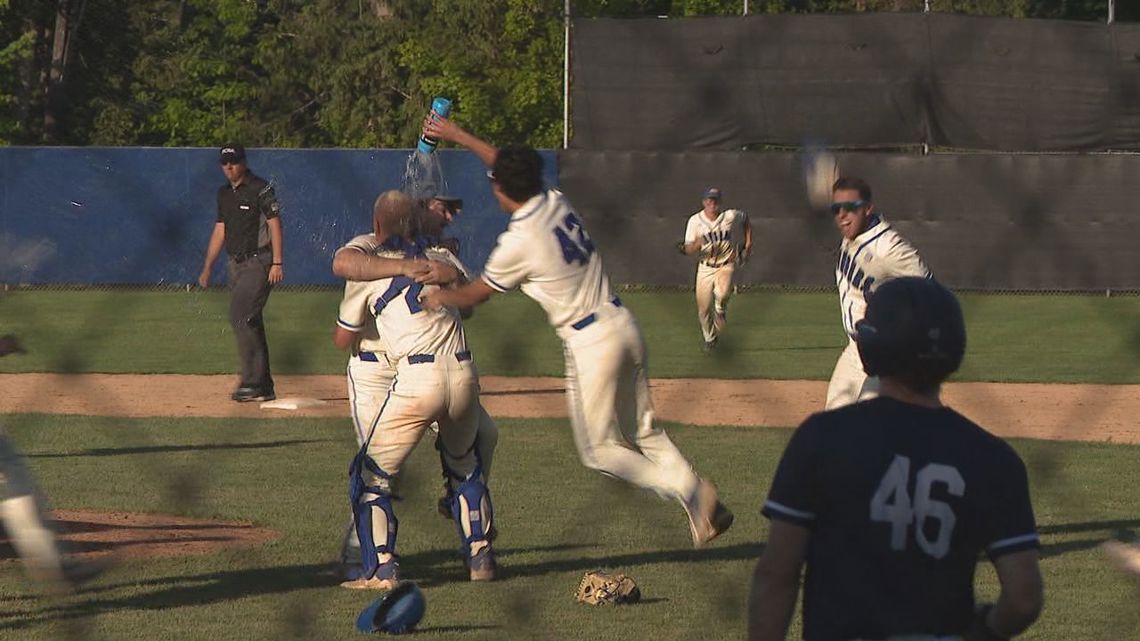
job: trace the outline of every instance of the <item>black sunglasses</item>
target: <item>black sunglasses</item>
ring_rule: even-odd
[[[841,211],[848,211],[853,212],[870,204],[868,201],[862,200],[853,201],[835,202],[830,205],[830,209],[833,214],[837,214]]]

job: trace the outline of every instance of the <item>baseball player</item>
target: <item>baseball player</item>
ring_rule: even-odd
[[[768,542],[755,568],[748,604],[748,638],[752,641],[784,640],[793,613],[803,564],[807,566],[803,590],[803,638],[818,641],[882,640],[893,641],[1005,641],[1025,630],[1038,616],[1043,604],[1043,587],[1038,562],[1038,540],[1024,463],[1006,443],[940,402],[940,384],[960,366],[965,349],[966,329],[956,297],[932,279],[904,277],[885,282],[874,295],[856,331],[857,348],[867,373],[881,377],[881,397],[809,417],[794,433],[779,464],[762,512],[771,522]],[[996,569],[1001,588],[996,604],[978,606],[973,590],[976,562],[983,551]]]
[[[361,445],[388,392],[395,373],[394,365],[386,358],[384,344],[377,332],[374,320],[364,304],[372,286],[371,281],[398,276],[413,278],[422,275],[426,284],[447,285],[467,275],[460,262],[448,263],[420,259],[388,258],[378,255],[381,245],[375,232],[354,237],[334,255],[333,270],[337,276],[347,278],[337,323],[339,327],[357,335],[357,343],[350,347],[350,356],[347,367],[347,383],[350,406],[357,443]],[[431,198],[419,221],[422,235],[437,238],[463,206],[460,199],[443,196]],[[477,448],[485,482],[489,480],[498,436],[497,426],[480,403],[478,425]],[[340,551],[341,572],[345,579],[357,578],[360,568],[354,561],[361,558],[355,526],[350,520]],[[437,508],[442,517],[451,518],[451,492],[446,468],[444,468],[444,495],[440,497]]]
[[[54,528],[48,517],[46,503],[24,459],[4,433],[0,430],[0,519],[12,545],[23,564],[28,576],[40,586],[51,592],[63,592],[71,590],[83,581],[93,577],[98,570],[96,566],[81,564],[65,559],[60,549]],[[25,352],[20,341],[13,335],[0,336],[0,357]]]
[[[361,308],[375,314],[376,329],[384,348],[384,357],[395,371],[378,413],[361,440],[362,446],[350,469],[350,494],[357,536],[362,549],[362,574],[340,585],[354,589],[391,589],[400,578],[396,553],[397,521],[392,503],[392,482],[431,422],[439,421],[438,449],[450,482],[450,511],[456,522],[471,580],[492,580],[497,569],[489,535],[493,510],[475,448],[479,417],[478,380],[456,308],[425,310],[417,300],[424,286],[403,275],[370,282]],[[391,190],[379,196],[374,207],[374,228],[388,257],[457,261],[445,250],[428,250],[426,241],[411,234],[413,218],[419,214],[417,205],[405,195]],[[339,348],[348,349],[357,341],[358,325],[340,322],[333,340]]]
[[[468,307],[487,301],[492,294],[518,288],[541,305],[564,344],[569,415],[579,456],[586,466],[679,501],[688,515],[693,543],[699,548],[731,526],[733,515],[718,499],[714,484],[700,478],[663,430],[654,426],[647,373],[645,344],[633,315],[612,292],[600,258],[579,216],[562,193],[542,186],[542,158],[530,147],[495,148],[441,117],[425,120],[425,134],[458,143],[470,149],[492,169],[488,174],[494,195],[512,220],[487,259],[482,277],[458,288],[435,290],[424,295],[423,304],[431,310],[449,306]]]
[[[709,352],[716,346],[719,336],[726,324],[726,307],[733,290],[733,277],[737,264],[748,260],[752,250],[752,228],[747,215],[738,209],[721,210],[721,190],[712,186],[704,192],[702,198],[702,209],[689,217],[683,242],[679,247],[681,252],[687,255],[700,254],[695,284],[698,318],[704,341],[704,351]]]
[[[890,279],[905,276],[930,277],[930,271],[916,249],[905,239],[875,210],[870,186],[860,178],[841,177],[834,184],[831,211],[842,238],[839,248],[836,275],[842,323],[849,340],[835,367],[828,386],[825,409],[832,409],[876,396],[879,381],[866,375],[860,362],[854,337],[856,324],[863,316],[869,295],[878,286]]]

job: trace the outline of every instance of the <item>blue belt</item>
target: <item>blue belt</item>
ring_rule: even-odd
[[[372,362],[380,362],[380,359],[377,353],[372,352],[362,351],[358,353],[359,359],[363,361]]]
[[[409,364],[433,363],[436,357],[432,354],[417,354],[406,357]],[[470,351],[464,351],[455,354],[456,360],[460,362],[468,361],[472,359],[472,355]]]
[[[596,313],[592,313],[572,324],[571,327],[576,330],[581,330],[592,324],[597,320]],[[611,299],[610,303],[617,307],[622,307],[622,302],[616,295]]]

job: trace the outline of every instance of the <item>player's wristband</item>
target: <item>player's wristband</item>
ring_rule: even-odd
[[[991,629],[987,622],[988,615],[995,605],[991,604],[980,604],[976,607],[974,617],[969,631],[965,638],[968,641],[1009,641],[1009,638],[998,634]]]

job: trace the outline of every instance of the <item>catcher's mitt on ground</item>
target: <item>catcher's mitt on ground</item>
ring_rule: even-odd
[[[616,573],[611,574],[600,570],[596,570],[585,573],[576,591],[576,598],[579,602],[591,605],[635,603],[640,600],[640,590],[633,579],[624,574]]]

